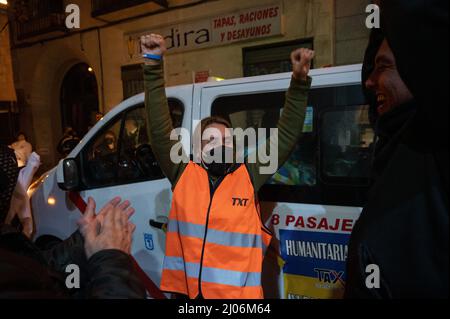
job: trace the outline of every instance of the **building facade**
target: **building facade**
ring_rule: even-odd
[[[42,156],[44,170],[52,167],[59,159],[56,148],[65,126],[75,126],[81,135],[87,130],[94,120],[96,112],[105,113],[126,98],[143,90],[143,84],[138,39],[141,34],[162,33],[166,38],[170,49],[165,61],[165,75],[168,86],[192,83],[215,76],[228,79],[261,74],[289,71],[289,54],[292,49],[302,46],[312,48],[317,52],[313,67],[361,63],[369,32],[364,26],[365,8],[370,0],[223,0],[201,1],[187,0],[123,1],[101,0],[29,0],[27,7],[16,10],[16,21],[13,33],[12,54],[16,88],[21,111],[21,129],[29,134],[37,152]],[[69,4],[76,4],[80,10],[80,28],[68,30],[66,24],[66,9]]]
[[[7,143],[9,138],[14,135],[15,125],[17,118],[13,115],[18,114],[16,104],[17,99],[13,81],[13,73],[11,57],[8,15],[6,9],[6,5],[0,2],[0,123],[5,123],[5,125],[0,125],[0,143]]]

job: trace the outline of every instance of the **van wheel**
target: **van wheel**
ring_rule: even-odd
[[[41,250],[48,250],[52,248],[56,245],[62,242],[63,241],[59,238],[55,236],[49,235],[42,235],[44,236],[40,236],[35,242],[35,245]]]

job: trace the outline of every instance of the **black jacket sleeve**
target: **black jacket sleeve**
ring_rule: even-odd
[[[51,268],[64,274],[66,266],[70,264],[77,264],[80,268],[82,289],[87,298],[110,299],[120,299],[124,298],[129,299],[146,298],[145,289],[139,279],[136,271],[133,265],[132,257],[118,250],[104,250],[97,253],[87,260],[84,249],[84,239],[78,230],[69,238],[50,250],[43,253],[47,262]]]
[[[123,252],[116,250],[105,250],[93,255],[88,262],[88,271],[90,280],[88,286],[88,298],[101,299],[144,299],[146,296],[145,288],[139,278],[131,257]]]
[[[49,266],[53,269],[59,272],[65,272],[66,266],[69,264],[77,264],[80,268],[84,270],[87,264],[87,261],[84,249],[84,240],[80,232],[77,230],[74,234],[60,244],[56,245],[51,249],[41,252],[46,261]]]
[[[116,250],[104,250],[97,253],[87,260],[84,250],[84,240],[80,232],[76,232],[66,240],[46,251],[42,251],[22,234],[6,226],[0,228],[0,248],[4,250],[0,257],[0,272],[5,275],[5,284],[0,279],[0,295],[9,298],[39,298],[46,296],[45,298],[62,298],[137,299],[146,297],[145,289],[139,278],[131,256]],[[67,276],[66,267],[71,264],[79,265],[80,273],[80,289],[66,289],[65,282]],[[8,275],[8,273],[15,274],[14,276]]]

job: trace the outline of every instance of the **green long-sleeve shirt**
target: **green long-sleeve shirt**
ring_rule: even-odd
[[[169,139],[173,128],[169,109],[165,91],[165,85],[162,65],[156,65],[154,66],[144,65],[145,99],[148,127],[152,143],[152,148],[158,162],[162,170],[170,181],[173,189],[187,166],[186,161],[176,164],[171,161],[170,154],[173,146],[179,142]],[[311,84],[311,77],[306,81],[299,81],[292,78],[290,87],[286,95],[286,100],[283,112],[277,126],[278,130],[278,169],[286,162],[302,134],[306,111],[308,95]],[[255,191],[258,191],[267,181],[272,176],[268,174],[261,174],[260,168],[267,166],[266,159],[262,159],[258,155],[256,163],[246,163]],[[268,148],[265,154],[270,154],[270,145],[275,142],[272,136],[268,142],[258,147],[266,147]]]

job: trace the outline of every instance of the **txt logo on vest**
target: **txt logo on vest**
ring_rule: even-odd
[[[232,198],[233,202],[233,206],[235,206],[246,207],[249,200],[250,199]]]

